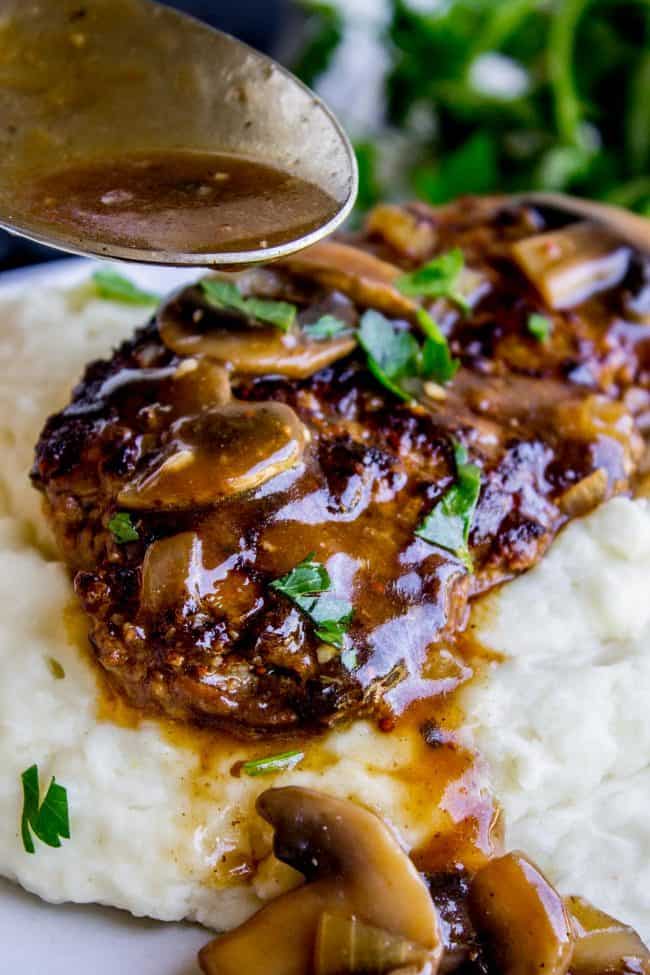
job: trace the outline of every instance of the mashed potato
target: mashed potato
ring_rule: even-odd
[[[580,893],[650,937],[650,702],[650,507],[647,502],[615,499],[587,518],[570,525],[537,567],[484,602],[475,614],[482,641],[510,658],[490,670],[484,681],[474,686],[465,701],[478,744],[492,766],[492,785],[506,812],[508,845],[526,849],[564,893]]]
[[[276,782],[316,787],[367,803],[391,822],[409,849],[453,825],[433,781],[421,776],[423,742],[415,732],[383,735],[364,722],[308,746],[301,766],[274,779],[232,775],[239,761],[270,749],[215,741],[207,735],[197,743],[152,721],[131,721],[127,712],[107,714],[96,671],[83,646],[84,622],[74,602],[66,570],[57,560],[36,492],[26,482],[33,446],[46,415],[63,404],[87,361],[106,353],[146,317],[146,310],[96,301],[80,302],[78,293],[40,287],[5,298],[0,305],[0,755],[0,872],[50,901],[97,901],[161,919],[193,918],[215,928],[230,928],[291,880],[268,855],[270,836],[252,810],[256,794]],[[650,823],[644,809],[650,787],[647,691],[650,686],[650,600],[645,596],[650,565],[650,511],[646,503],[618,500],[567,530],[538,568],[489,599],[474,615],[483,641],[509,656],[465,696],[473,734],[491,762],[493,785],[507,812],[510,844],[524,847],[566,892],[580,891],[650,935]],[[37,762],[43,788],[52,774],[68,791],[72,836],[59,850],[38,844],[34,857],[24,852],[20,838],[21,772]],[[57,680],[50,660],[62,665],[66,677]]]

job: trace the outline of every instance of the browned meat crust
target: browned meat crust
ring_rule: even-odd
[[[449,639],[465,618],[468,597],[535,564],[566,519],[627,488],[641,451],[636,420],[647,412],[650,325],[631,311],[649,273],[640,256],[629,255],[620,281],[562,312],[552,310],[513,263],[510,245],[558,223],[558,216],[497,201],[465,200],[445,208],[378,208],[354,246],[383,259],[371,269],[362,251],[323,251],[339,264],[324,269],[318,252],[249,276],[249,291],[298,303],[302,322],[332,310],[354,325],[365,307],[375,305],[408,328],[409,302],[394,294],[391,266],[409,267],[458,245],[477,277],[478,296],[467,316],[445,301],[428,302],[463,367],[445,392],[434,387],[421,405],[402,404],[373,378],[359,349],[344,355],[305,378],[233,370],[229,378],[236,403],[285,403],[307,429],[297,457],[263,483],[237,481],[243,489],[214,488],[219,500],[209,502],[210,479],[181,488],[183,438],[209,438],[208,461],[226,448],[221,429],[207,431],[205,413],[220,399],[220,374],[202,361],[195,371],[162,341],[156,318],[107,360],[90,364],[68,407],[48,420],[37,447],[32,481],[41,492],[90,622],[91,638],[98,660],[131,702],[247,735],[317,728],[362,713],[386,720],[416,696],[445,692],[463,677],[462,663],[449,652]],[[303,611],[268,585],[311,553],[327,566],[337,594],[350,600],[355,613],[347,635],[357,663],[321,643]],[[462,443],[482,472],[481,494],[469,538],[475,574],[469,575],[457,557],[414,536],[414,530],[455,479],[453,443]],[[233,323],[227,313],[199,307],[195,288],[171,303],[174,319],[205,334]],[[143,493],[143,479],[172,456],[174,502]],[[116,511],[129,508],[140,538],[120,545],[106,526]],[[554,321],[550,339],[539,343],[526,327],[531,312],[542,313]],[[278,432],[257,412],[261,441]]]

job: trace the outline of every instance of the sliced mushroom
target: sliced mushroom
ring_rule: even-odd
[[[417,968],[427,963],[429,954],[422,946],[378,928],[363,923],[357,918],[325,913],[320,918],[317,932],[314,963],[314,975],[340,975],[344,973],[363,973],[363,975],[389,973],[408,965]]]
[[[579,897],[568,897],[565,902],[570,914],[576,941],[571,966],[572,975],[601,975],[606,972],[616,975],[633,972],[637,975],[648,975],[650,971],[650,953],[637,933],[630,927],[625,925],[591,905],[587,900]]]
[[[278,402],[251,403],[233,402],[222,406],[205,409],[199,414],[178,420],[170,427],[170,440],[144,471],[121,491],[118,500],[123,507],[138,509],[180,509],[213,505],[223,499],[257,487],[276,475],[296,465],[300,460],[309,437],[308,431],[290,407]]]
[[[631,254],[630,248],[600,224],[587,221],[572,224],[562,229],[526,238],[512,245],[512,253],[515,260],[552,309],[561,309],[571,307],[600,291],[613,287],[621,281],[627,270]]]
[[[221,311],[207,305],[199,289],[193,287],[180,292],[161,307],[158,314],[158,328],[163,342],[170,349],[181,356],[203,356],[228,366],[236,373],[248,375],[284,375],[291,378],[306,378],[350,353],[357,346],[354,335],[346,334],[320,341],[310,339],[294,327],[286,333],[276,327],[257,324],[234,312]]]
[[[489,862],[474,878],[469,893],[469,907],[473,922],[499,975],[564,975],[570,967],[574,938],[568,915],[561,898],[539,870],[521,853],[513,852]]]
[[[395,317],[414,317],[418,307],[413,300],[403,295],[395,286],[394,282],[404,272],[397,266],[381,260],[370,253],[359,248],[328,239],[283,260],[282,265],[299,275],[304,275],[328,287],[341,291],[363,307],[371,307]]]
[[[231,392],[229,378],[226,370],[218,364],[205,359],[188,358],[181,361],[174,374],[171,389],[171,394],[176,415],[183,416],[198,412],[206,407],[226,404],[231,398]]]
[[[387,944],[392,938],[415,945],[425,954],[432,975],[436,973],[443,950],[436,911],[427,889],[418,872],[385,824],[369,811],[352,802],[300,788],[270,789],[258,798],[257,810],[275,828],[274,855],[305,875],[306,885],[277,899],[236,930],[210,943],[200,954],[201,967],[209,975],[233,975],[262,971],[267,975],[312,975],[318,930],[324,914],[351,919],[386,933]]]

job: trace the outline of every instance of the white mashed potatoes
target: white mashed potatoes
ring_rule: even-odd
[[[147,312],[94,300],[77,311],[63,292],[41,288],[0,301],[0,872],[51,901],[98,901],[162,919],[192,918],[219,929],[239,923],[284,880],[268,860],[254,877],[249,866],[267,853],[269,837],[252,810],[256,795],[271,784],[302,784],[363,801],[391,822],[409,848],[419,845],[445,824],[432,785],[407,773],[423,746],[417,736],[382,735],[364,722],[308,748],[303,764],[279,779],[234,777],[230,769],[251,751],[235,744],[198,749],[147,720],[131,728],[101,717],[96,671],[80,646],[81,623],[64,567],[57,560],[37,495],[26,481],[33,447],[46,414],[64,404],[86,361],[109,352]],[[650,936],[650,824],[645,801],[650,794],[650,653],[650,597],[650,510],[645,502],[616,501],[568,529],[539,567],[498,593],[479,614],[482,640],[509,656],[466,696],[474,733],[490,761],[494,788],[506,809],[509,844],[527,850],[565,891],[583,893]],[[68,791],[72,837],[58,850],[38,844],[35,856],[24,852],[20,838],[21,772],[36,762],[43,788],[53,774]],[[60,662],[66,677],[56,680],[49,660]]]
[[[465,699],[478,744],[490,762],[494,789],[505,810],[508,846],[524,849],[543,868],[563,893],[579,893],[637,928],[647,941],[650,929],[650,504],[616,498],[588,517],[569,526],[536,569],[505,587],[480,608],[476,616],[483,642],[507,655]]]

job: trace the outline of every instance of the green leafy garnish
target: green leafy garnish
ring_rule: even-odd
[[[55,679],[60,680],[65,678],[65,670],[59,661],[52,657],[47,657],[47,664],[51,674]]]
[[[358,335],[360,344],[366,353],[368,368],[378,381],[402,400],[409,401],[413,399],[413,395],[402,387],[402,381],[418,376],[418,358],[420,350],[417,341],[410,332],[397,329],[386,317],[376,310],[370,309],[363,314]]]
[[[313,552],[287,574],[271,583],[271,588],[289,598],[305,612],[315,625],[315,635],[324,642],[340,649],[344,644],[345,635],[353,614],[352,606],[348,601],[330,594],[331,580],[325,566],[313,560]]]
[[[419,296],[424,297],[446,298],[456,303],[466,312],[469,307],[465,298],[457,289],[458,280],[464,266],[464,258],[463,253],[458,247],[431,260],[419,268],[399,277],[396,282],[397,288],[404,294],[411,297]]]
[[[235,283],[219,279],[206,279],[199,282],[201,288],[208,302],[215,307],[222,309],[230,309],[235,310],[248,317],[260,322],[273,325],[283,331],[288,331],[292,326],[295,320],[297,309],[295,305],[287,302],[253,297],[247,298],[243,296]]]
[[[469,534],[480,491],[481,477],[480,469],[475,465],[467,463],[467,452],[462,446],[457,444],[454,449],[456,468],[456,480],[416,530],[416,534],[428,542],[446,549],[460,558],[471,572],[471,560],[468,547]]]
[[[91,279],[98,297],[102,299],[136,305],[150,305],[158,303],[161,295],[141,289],[129,279],[111,269],[101,269],[94,272]]]
[[[530,189],[563,191],[613,202],[650,214],[650,6],[646,0],[450,0],[417,4],[407,0],[387,0],[388,24],[375,29],[374,41],[381,46],[387,68],[384,95],[387,125],[377,132],[375,112],[369,112],[365,126],[353,108],[349,117],[365,151],[359,156],[362,194],[358,203],[362,210],[389,193],[406,199],[413,194],[438,204],[466,193],[515,193]],[[312,86],[330,62],[339,38],[350,44],[357,18],[340,2],[341,18],[330,4],[310,4],[308,57],[298,57],[296,66]],[[395,132],[400,140],[400,163],[395,167]]]
[[[108,526],[115,539],[118,544],[122,544],[138,540],[139,536],[138,532],[132,522],[131,515],[127,512],[118,512],[108,521]]]
[[[37,765],[33,765],[22,774],[23,804],[21,823],[21,834],[25,851],[31,854],[35,854],[35,849],[32,832],[46,845],[56,848],[61,847],[61,838],[70,839],[69,815],[66,789],[57,783],[53,776],[42,804],[40,802],[39,778]]]
[[[437,324],[424,309],[419,309],[417,313],[418,324],[426,336],[425,342],[422,349],[421,368],[421,374],[424,379],[432,379],[443,384],[451,380],[456,373],[460,365],[459,361],[451,356],[447,340]]]
[[[422,347],[410,332],[399,329],[383,315],[375,310],[369,309],[363,314],[358,335],[359,342],[366,353],[368,368],[378,381],[402,400],[408,402],[415,398],[417,381],[430,379],[444,383],[453,378],[459,363],[451,357],[447,341],[435,322],[423,309],[418,312],[418,321],[426,337]]]
[[[552,328],[552,321],[547,317],[538,313],[531,313],[528,318],[527,323],[527,328],[530,334],[534,336],[539,342],[545,342],[551,334]]]
[[[253,777],[293,769],[304,757],[304,752],[298,751],[291,751],[244,762],[240,769],[247,775]]]
[[[350,330],[350,326],[342,320],[331,314],[325,314],[319,318],[316,322],[304,325],[302,329],[303,333],[312,339],[319,340],[326,340],[337,336]]]

